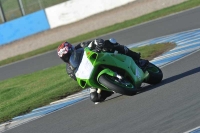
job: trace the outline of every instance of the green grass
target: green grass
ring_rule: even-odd
[[[141,58],[148,59],[148,60],[152,60],[153,58],[158,56],[164,53],[164,52],[174,48],[176,45],[172,43],[162,43],[164,44],[154,45],[149,45],[141,47],[134,48],[130,49],[136,52],[141,53]]]
[[[20,76],[18,77],[3,81],[0,82],[1,89],[0,90],[0,102],[1,100],[0,109],[0,122],[6,121],[14,117],[15,116],[29,112],[33,109],[47,104],[51,102],[78,91],[82,89],[76,83],[76,82],[70,79],[67,75],[65,70],[65,65],[61,65],[54,67],[34,73]]]
[[[29,112],[33,109],[49,104],[49,103],[67,96],[79,91],[83,89],[82,88],[78,86],[78,84],[67,75],[66,71],[65,64],[63,64],[58,66],[43,70],[30,74],[20,76],[6,80],[2,81],[0,81],[0,102],[1,100],[0,109],[0,123],[11,119],[16,116],[24,114]],[[165,52],[174,47],[175,47],[175,44],[165,43],[167,44],[161,44],[151,45],[143,47],[137,48],[132,49],[132,50],[141,52],[141,54],[148,58],[152,53],[152,48],[154,53],[149,59],[151,59]]]
[[[97,30],[72,38],[68,39],[69,42],[74,43],[80,42],[91,38],[97,37],[101,35],[109,33],[115,31],[132,26],[145,22],[161,17],[174,13],[181,11],[198,6],[200,5],[200,0],[190,0],[174,6],[173,6],[160,10],[147,14],[137,18],[125,21],[121,23],[118,23],[114,25],[106,27],[102,29]],[[60,42],[58,42],[45,47],[37,50],[13,57],[0,61],[0,66],[20,60],[33,56],[39,54],[56,49],[57,47],[62,41]],[[67,40],[62,40],[65,41]]]

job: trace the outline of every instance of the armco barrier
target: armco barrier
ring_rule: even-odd
[[[39,32],[50,29],[50,27],[44,10],[41,10],[36,12],[25,16],[8,22],[4,23],[0,25],[0,45],[1,45],[12,42],[16,40],[21,39],[30,35],[32,35]]]

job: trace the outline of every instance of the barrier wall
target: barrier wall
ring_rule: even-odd
[[[106,11],[114,8],[119,7],[135,0],[69,0],[71,1],[64,2],[60,4],[39,11],[19,18],[2,24],[0,24],[0,45],[6,44],[26,37],[46,30],[60,26],[72,23],[80,20],[98,13]]]
[[[98,13],[102,12],[118,7],[126,4],[136,0],[72,0],[65,2],[45,9],[46,14],[51,28],[54,28],[63,25],[69,24],[80,20]],[[116,17],[118,17],[117,15]]]
[[[41,10],[36,12],[14,20],[1,24],[0,25],[0,45],[1,45],[12,42],[19,39],[29,36],[42,31],[48,30],[50,27],[44,10]]]

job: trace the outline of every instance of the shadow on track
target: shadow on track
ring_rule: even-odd
[[[124,95],[120,94],[111,98],[109,98],[102,102],[106,102],[117,98],[122,96]]]
[[[156,88],[164,85],[175,81],[188,76],[191,75],[195,74],[196,73],[200,72],[200,67],[195,68],[193,69],[180,74],[167,78],[163,80],[162,81],[162,82],[156,85],[148,85],[142,88],[140,92],[139,90],[139,93],[142,93]]]
[[[175,81],[188,76],[196,73],[200,72],[200,67],[195,68],[193,69],[180,74],[167,78],[163,80],[162,81],[162,82],[156,85],[146,85],[146,86],[141,88],[141,90],[135,95],[142,93],[147,92],[145,91],[149,91],[155,89],[156,89],[156,88],[164,85]],[[110,98],[109,98],[102,102],[102,103],[105,102],[118,98],[125,95],[120,94],[118,95]]]

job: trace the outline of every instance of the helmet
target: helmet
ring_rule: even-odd
[[[74,49],[72,45],[68,42],[63,42],[65,43],[60,44],[57,49],[58,56],[65,62],[69,62],[69,59]]]
[[[114,38],[110,38],[109,41],[114,44],[117,44],[117,42]]]

